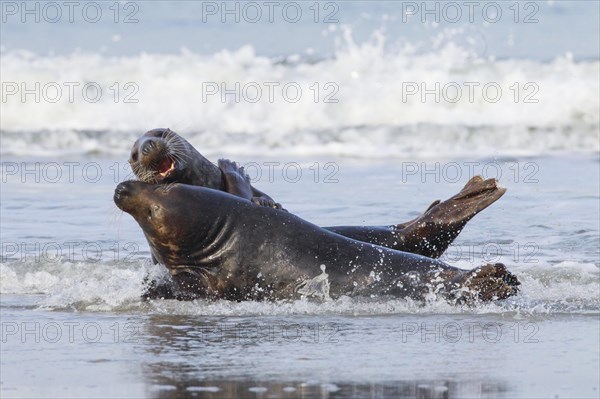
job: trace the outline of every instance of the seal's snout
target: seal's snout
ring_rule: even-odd
[[[141,151],[144,156],[146,156],[152,152],[156,147],[156,143],[154,140],[150,140],[150,139],[144,141],[141,146]]]
[[[118,184],[115,190],[115,196],[120,196],[121,194],[125,194],[127,190],[129,185],[128,182],[123,182]]]
[[[155,161],[155,158],[163,156],[165,151],[167,151],[167,145],[164,139],[159,137],[146,137],[139,145],[139,150],[142,160],[149,157],[148,162]]]
[[[115,190],[113,198],[114,201],[117,206],[122,209],[122,204],[124,200],[127,196],[128,195],[127,182],[123,182],[118,185]]]
[[[118,184],[114,193],[113,199],[116,205],[122,210],[128,212],[128,208],[127,204],[132,201],[128,201],[131,197],[135,190],[135,185],[140,182],[132,181],[128,181]]]

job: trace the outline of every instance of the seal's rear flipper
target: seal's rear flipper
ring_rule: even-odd
[[[453,281],[459,285],[455,295],[457,302],[471,304],[478,301],[485,302],[504,299],[517,294],[520,283],[515,275],[508,271],[504,265],[500,263],[488,264],[466,272]]]
[[[425,213],[410,223],[402,226],[396,231],[401,248],[395,248],[405,251],[415,253],[438,259],[459,234],[470,219],[496,201],[507,191],[499,186],[495,179],[484,180],[481,176],[474,176],[459,193],[447,200],[439,203],[434,202]]]

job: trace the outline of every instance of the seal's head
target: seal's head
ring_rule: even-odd
[[[169,186],[154,185],[138,181],[128,181],[120,183],[116,188],[113,199],[116,205],[122,210],[132,215],[145,232],[153,231],[157,231],[163,227],[168,227],[170,223],[166,223],[168,216],[168,207],[165,207],[166,202],[164,199],[168,191]]]
[[[123,211],[131,215],[141,227],[149,241],[164,254],[188,249],[202,244],[202,238],[205,234],[204,227],[210,227],[210,224],[204,223],[206,215],[198,209],[193,212],[189,211],[195,208],[189,204],[198,204],[202,195],[195,191],[198,187],[176,184],[155,185],[139,181],[127,181],[121,183],[116,187],[113,198],[116,205]],[[162,248],[170,248],[162,252]]]
[[[156,185],[138,181],[127,181],[121,183],[116,187],[113,198],[116,205],[123,211],[130,214],[140,226],[151,243],[162,255],[184,248],[188,245],[194,245],[194,240],[198,238],[194,233],[194,225],[200,226],[198,220],[201,216],[199,212],[190,213],[186,211],[189,207],[189,203],[193,200],[188,191],[181,184]]]
[[[135,175],[142,181],[156,184],[180,181],[180,176],[186,168],[188,159],[188,152],[187,148],[190,144],[174,132],[167,128],[160,128],[148,131],[134,143],[131,152],[129,162]]]
[[[114,202],[122,210],[132,215],[143,231],[149,243],[153,257],[156,261],[165,265],[170,271],[180,288],[187,292],[182,298],[190,299],[211,296],[218,297],[213,278],[204,268],[208,263],[203,254],[203,248],[209,248],[208,231],[213,228],[211,223],[204,223],[202,212],[190,212],[190,203],[194,203],[199,198],[194,195],[194,189],[202,189],[198,187],[179,184],[157,185],[147,183],[140,181],[126,181],[118,185],[114,194]]]

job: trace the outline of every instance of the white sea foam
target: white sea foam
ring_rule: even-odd
[[[211,55],[200,55],[184,49],[179,55],[150,54],[122,57],[108,57],[96,54],[76,53],[66,56],[42,56],[23,51],[2,52],[3,82],[24,83],[28,89],[54,82],[62,87],[62,96],[54,103],[42,100],[36,102],[30,93],[24,103],[19,94],[9,95],[3,90],[2,111],[2,154],[53,156],[74,153],[125,153],[134,138],[150,128],[169,127],[185,136],[202,151],[250,155],[274,149],[280,154],[328,154],[364,157],[475,153],[483,154],[543,154],[555,151],[577,151],[598,152],[600,65],[598,61],[576,61],[568,54],[545,63],[526,60],[497,60],[478,57],[465,48],[446,40],[428,52],[407,44],[392,45],[378,32],[368,42],[356,44],[349,30],[345,32],[334,57],[317,61],[292,56],[285,60],[267,58],[256,54],[251,45],[232,51],[223,50]],[[207,95],[207,83],[225,84],[228,89],[249,84],[247,95],[238,102],[229,94],[224,103],[219,94]],[[84,101],[81,93],[83,85],[91,82],[100,84],[103,91],[98,103]],[[487,101],[481,90],[487,83],[501,88],[502,94],[497,102]],[[303,94],[297,102],[290,102],[293,91],[285,98],[281,88],[288,83],[298,84]],[[423,88],[433,89],[440,83],[439,102],[432,93],[422,101]],[[262,88],[262,95],[256,103],[248,101],[256,84]],[[65,82],[78,82],[72,103]],[[272,102],[269,96],[268,82],[278,82]],[[419,92],[410,96],[406,90],[416,84]],[[470,99],[468,81],[477,84]],[[123,103],[128,93],[138,103]],[[456,87],[461,88],[462,96],[455,103]],[[487,100],[495,96],[495,88],[489,88]],[[49,87],[45,97],[55,97],[54,91]],[[320,84],[319,95],[315,103],[316,83]],[[336,102],[324,102],[329,93]],[[126,89],[128,81],[136,84]]]
[[[343,297],[329,301],[307,300],[255,302],[203,301],[180,302],[173,300],[158,300],[143,302],[140,298],[145,286],[146,275],[157,277],[165,273],[165,268],[141,261],[127,264],[109,263],[44,263],[27,261],[0,264],[0,294],[42,294],[38,306],[53,309],[73,309],[89,311],[103,311],[140,310],[151,313],[214,316],[284,315],[364,315],[418,313],[462,313],[466,312],[483,313],[514,312],[527,314],[532,313],[581,313],[598,312],[600,305],[599,269],[595,264],[576,262],[563,262],[557,265],[539,263],[535,268],[514,270],[522,283],[520,295],[502,302],[481,305],[474,308],[454,306],[442,300],[434,300],[424,305],[410,300],[383,298],[357,298]]]

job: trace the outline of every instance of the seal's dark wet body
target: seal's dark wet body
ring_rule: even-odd
[[[120,183],[115,192],[115,202],[123,210],[131,214],[142,228],[150,244],[154,258],[168,268],[179,290],[189,298],[200,297],[236,300],[293,298],[300,297],[299,288],[323,274],[321,265],[325,265],[329,286],[329,295],[334,298],[344,295],[387,295],[420,299],[431,293],[437,293],[450,300],[493,299],[506,297],[516,293],[517,280],[501,265],[487,265],[472,271],[463,271],[435,259],[382,247],[348,238],[319,227],[285,211],[257,206],[251,202],[223,192],[202,187],[179,184],[169,186],[135,182]]]

